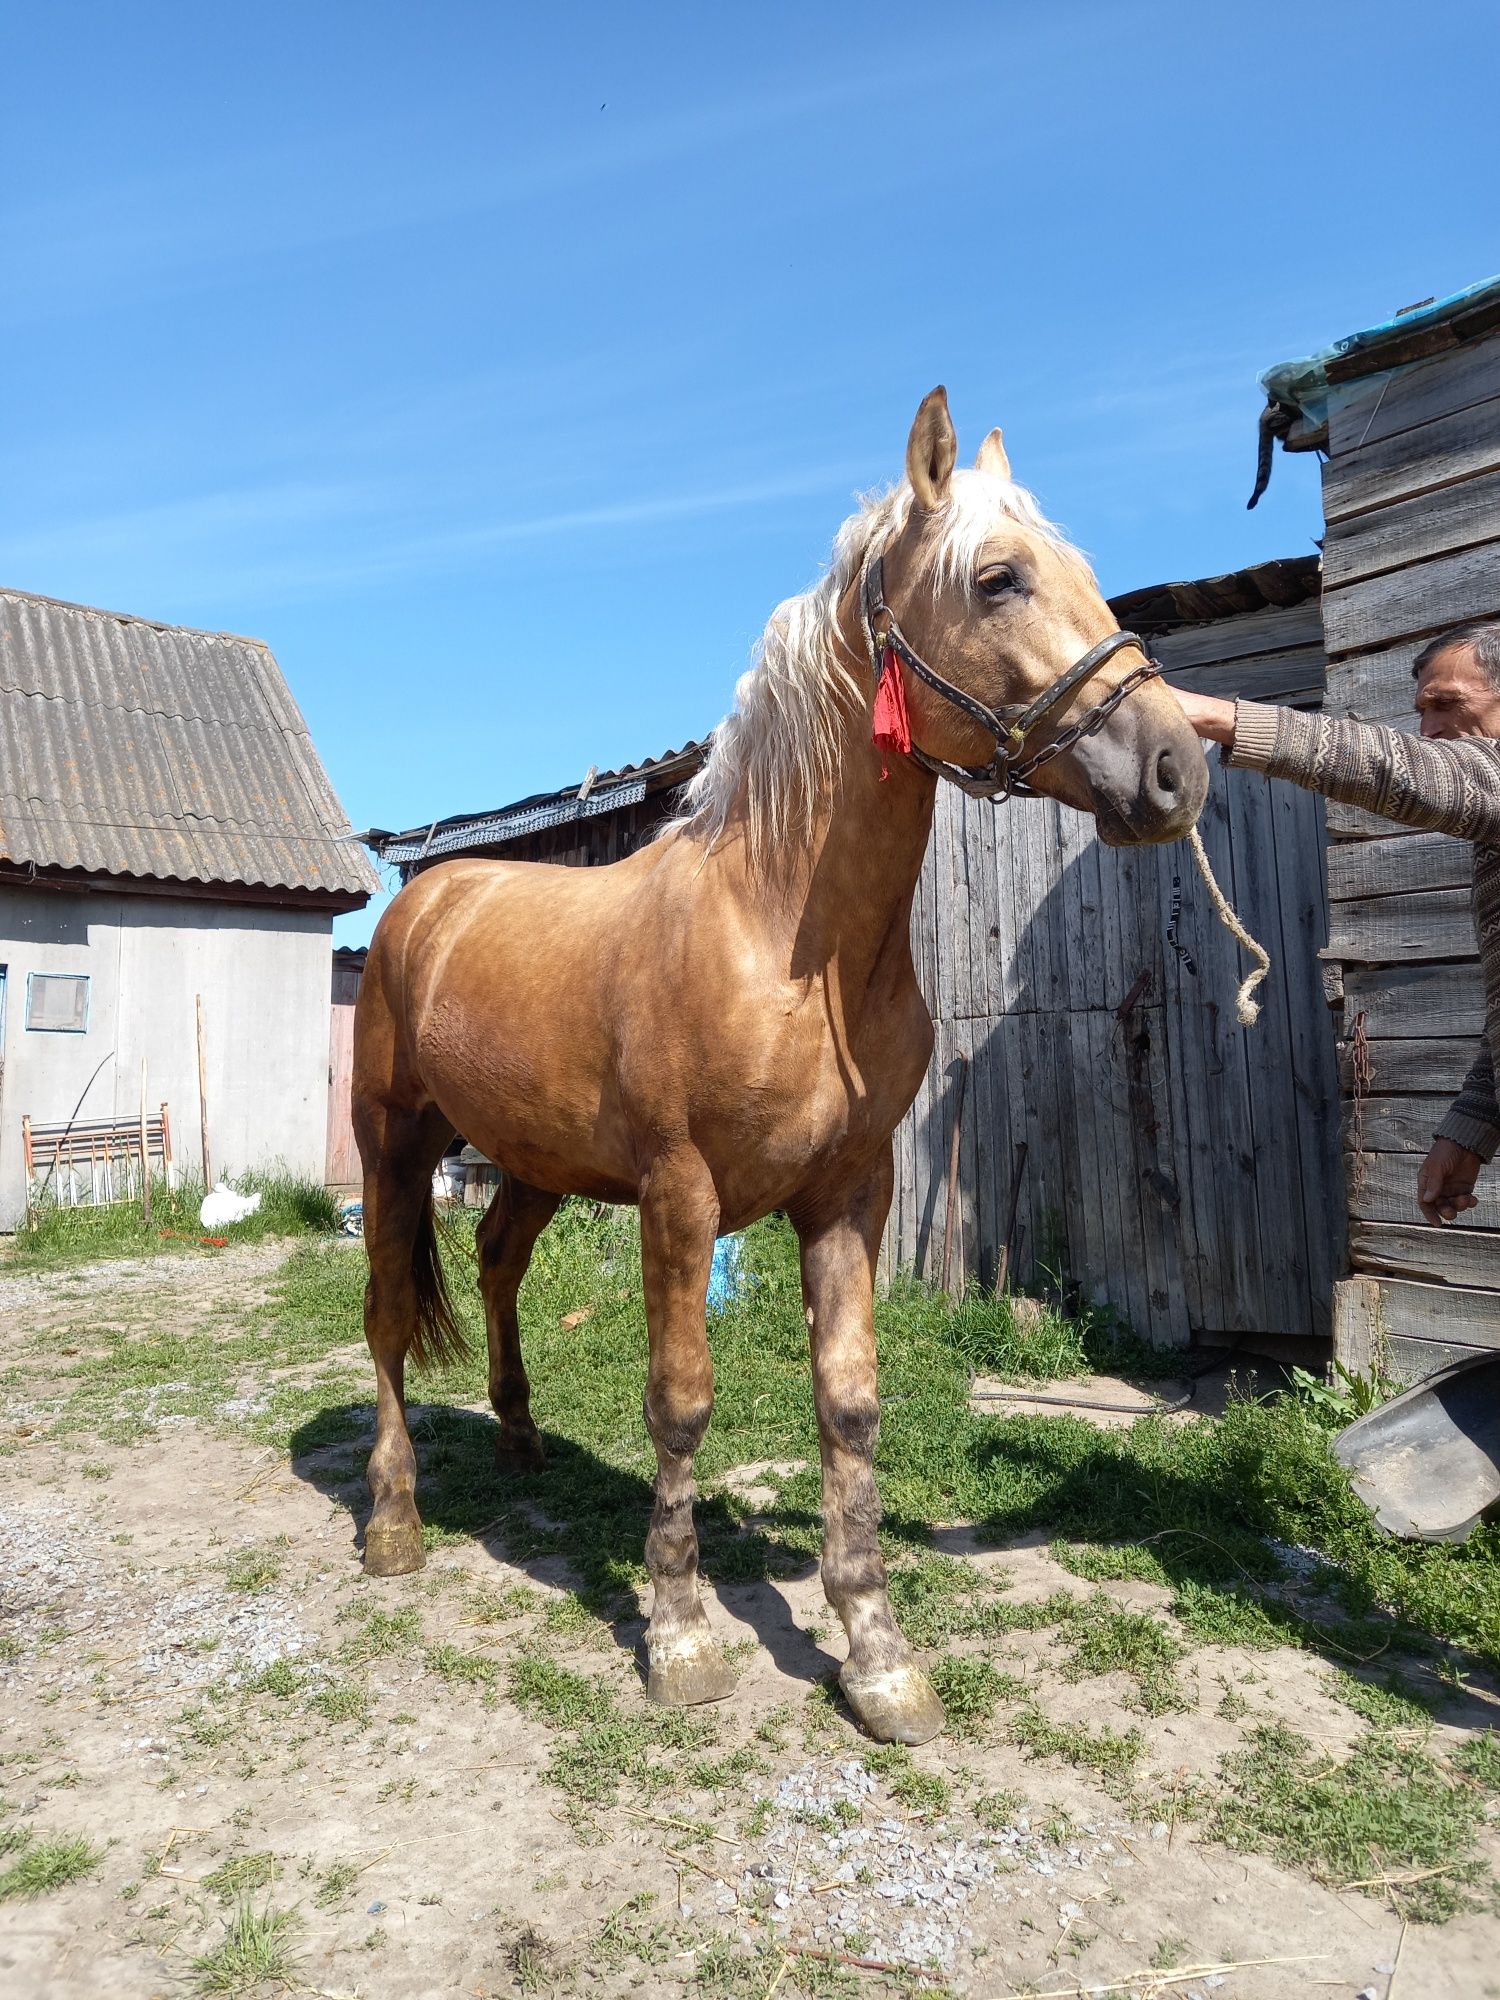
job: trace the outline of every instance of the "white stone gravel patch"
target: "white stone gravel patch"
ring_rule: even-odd
[[[997,1831],[952,1832],[944,1816],[912,1822],[880,1807],[877,1780],[857,1757],[831,1767],[812,1761],[779,1779],[768,1796],[772,1814],[762,1838],[764,1857],[744,1867],[737,1890],[721,1889],[715,1900],[719,1913],[757,1908],[786,1940],[911,1966],[949,1969],[960,1947],[974,1942],[970,1916],[995,1903],[1056,1901],[1052,1922],[1065,1931],[1083,1915],[1083,1878],[1090,1878],[1089,1899],[1109,1886],[1109,1869],[1133,1865],[1114,1837],[1129,1831],[1126,1824],[1079,1826],[1077,1840],[1059,1847],[1034,1828],[1024,1814]]]
[[[194,1689],[217,1679],[248,1680],[283,1658],[294,1658],[312,1643],[288,1600],[271,1591],[233,1592],[215,1576],[176,1586],[122,1573],[121,1556],[94,1522],[65,1505],[44,1502],[24,1507],[0,1507],[0,1625],[21,1643],[22,1658],[0,1662],[0,1680],[33,1678],[40,1669],[23,1655],[48,1627],[66,1626],[66,1645],[46,1661],[46,1673],[64,1690],[88,1684],[102,1662],[87,1656],[103,1653],[105,1669],[112,1677],[133,1667],[163,1691]]]

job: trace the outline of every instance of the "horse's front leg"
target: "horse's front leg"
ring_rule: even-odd
[[[653,1607],[646,1638],[649,1661],[648,1697],[662,1705],[681,1706],[725,1698],[734,1691],[735,1675],[712,1635],[698,1591],[698,1546],[693,1517],[693,1459],[706,1432],[713,1404],[713,1371],[705,1332],[706,1295],[719,1212],[712,1180],[700,1157],[660,1157],[649,1169],[640,1194],[643,1279],[650,1355],[643,1413],[659,1462],[654,1509],[644,1553],[653,1587]]]
[[[851,1185],[827,1188],[811,1208],[793,1215],[801,1246],[803,1291],[810,1336],[816,1414],[820,1438],[824,1524],[822,1576],[826,1596],[846,1628],[850,1653],[840,1672],[840,1685],[856,1716],[876,1740],[918,1744],[936,1736],[946,1721],[942,1704],[900,1630],[889,1600],[878,1534],[880,1507],[872,1466],[880,1415],[872,1300],[876,1259],[891,1196],[892,1172],[888,1148],[873,1169]]]

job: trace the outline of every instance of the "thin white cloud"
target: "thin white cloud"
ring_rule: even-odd
[[[822,493],[849,494],[863,469],[846,463],[804,469],[799,473],[663,494],[632,495],[597,505],[465,521],[415,534],[398,518],[379,519],[380,501],[366,488],[257,488],[180,500],[0,542],[0,577],[33,588],[32,578],[87,573],[105,583],[113,571],[134,591],[166,597],[179,608],[253,598],[262,603],[369,587],[397,577],[464,571],[512,546],[575,541],[769,506]],[[322,529],[316,553],[309,553],[304,536],[283,533],[317,523]]]

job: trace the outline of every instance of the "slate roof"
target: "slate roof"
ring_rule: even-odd
[[[0,865],[83,871],[95,875],[324,893],[356,907],[382,886],[327,778],[302,717],[270,649],[258,640],[182,628],[0,588]]]

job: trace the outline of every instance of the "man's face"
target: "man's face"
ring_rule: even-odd
[[[1438,655],[1421,673],[1416,684],[1415,705],[1420,721],[1420,732],[1424,738],[1450,740],[1473,737],[1500,738],[1500,696],[1467,646],[1458,645]]]

